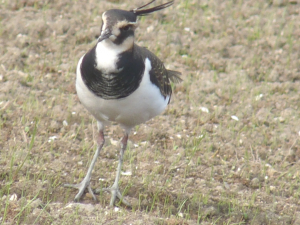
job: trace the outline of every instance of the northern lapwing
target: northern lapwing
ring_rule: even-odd
[[[123,128],[125,132],[121,142],[121,147],[115,182],[111,187],[102,189],[111,192],[110,206],[113,206],[117,197],[126,205],[130,205],[122,196],[118,185],[124,154],[127,144],[128,137],[132,128],[137,125],[141,124],[162,113],[170,101],[172,92],[170,81],[175,82],[180,82],[180,72],[166,69],[162,61],[146,48],[138,46],[134,42],[134,34],[137,27],[137,17],[144,16],[172,5],[173,1],[162,4],[152,8],[145,9],[145,7],[154,2],[154,0],[144,5],[129,11],[117,9],[112,9],[107,11],[102,14],[102,22],[101,33],[95,46],[82,56],[78,63],[76,74],[76,91],[81,102],[84,106],[96,119],[98,128],[97,149],[84,179],[78,184],[65,184],[66,187],[71,187],[79,189],[78,193],[75,197],[75,201],[79,200],[86,189],[90,193],[94,200],[97,200],[90,185],[91,174],[97,159],[105,141],[103,132],[106,125],[112,122],[116,122]],[[101,190],[97,189],[94,193],[99,193]]]

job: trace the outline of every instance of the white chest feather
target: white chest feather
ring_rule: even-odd
[[[129,129],[150,119],[160,114],[166,107],[169,101],[169,95],[165,99],[162,95],[158,87],[150,81],[149,71],[152,69],[150,60],[146,57],[145,64],[145,69],[142,80],[139,87],[130,95],[124,98],[112,100],[105,100],[93,94],[86,86],[81,78],[80,67],[82,61],[82,57],[78,63],[77,70],[76,89],[80,100],[82,103],[88,110],[98,121],[103,123],[111,121],[115,121],[127,129]],[[109,67],[112,62],[106,59]],[[103,60],[100,65],[104,65]]]
[[[109,72],[115,71],[117,70],[116,65],[118,58],[118,54],[120,53],[118,50],[118,48],[113,48],[109,42],[103,41],[101,42],[99,42],[96,47],[96,67],[97,69]]]
[[[103,71],[110,72],[118,72],[117,66],[116,64],[118,60],[118,55],[123,52],[132,47],[133,43],[133,37],[128,37],[122,44],[118,45],[113,44],[109,39],[101,41],[102,42],[97,43],[96,50],[96,64],[97,64],[96,68]]]

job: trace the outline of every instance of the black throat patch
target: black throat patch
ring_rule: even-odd
[[[129,51],[124,52],[119,55],[119,59],[117,63],[117,68],[121,72],[106,73],[96,68],[96,46],[90,50],[83,58],[80,69],[82,78],[85,84],[91,92],[100,97],[106,100],[119,99],[124,98],[128,96],[136,90],[141,82],[145,67],[143,60],[139,55],[134,53],[133,49]]]

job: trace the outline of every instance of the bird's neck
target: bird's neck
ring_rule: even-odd
[[[102,45],[97,45],[86,54],[83,58],[80,68],[81,77],[88,89],[96,95],[102,98],[107,100],[114,99],[118,99],[126,97],[137,89],[142,79],[144,70],[144,61],[139,55],[137,58],[135,52],[132,50],[119,53],[109,51],[106,51],[106,55],[102,52],[108,49],[104,49]]]
[[[129,52],[127,53],[133,52],[133,46],[134,48],[133,42],[131,43],[123,43],[119,45],[114,44],[114,43],[109,40],[104,40],[102,41],[97,43],[95,51],[95,64],[97,69],[108,73],[116,73],[121,69],[119,68],[118,68],[117,64],[118,60],[119,62],[120,56],[124,54],[124,52]]]

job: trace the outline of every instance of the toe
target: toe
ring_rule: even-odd
[[[93,200],[97,202],[97,198],[95,196],[93,191],[92,190],[90,185],[87,187],[90,194],[93,198]]]

